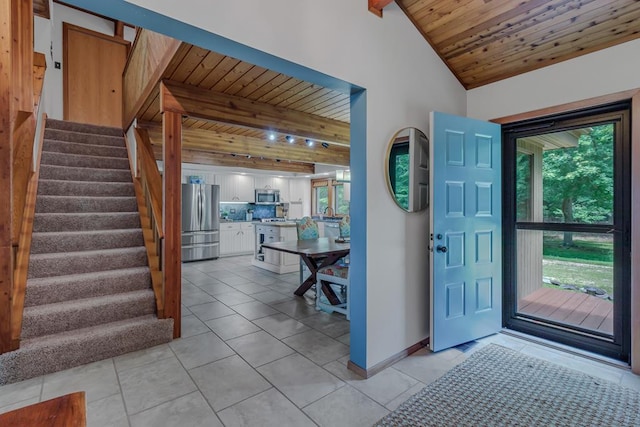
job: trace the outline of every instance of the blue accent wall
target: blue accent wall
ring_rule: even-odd
[[[367,197],[366,126],[366,91],[360,90],[351,94],[351,128],[350,159],[351,181],[351,201],[350,205],[351,225],[351,244],[350,261],[351,299],[350,308],[351,312],[350,343],[350,360],[361,368],[367,368],[367,295],[366,257],[367,253]]]
[[[352,270],[350,275],[353,285],[351,293],[351,332],[350,337],[351,361],[363,368],[367,368],[367,327],[366,256],[367,252],[366,231],[367,182],[366,165],[366,93],[363,88],[295,63],[277,57],[185,23],[121,0],[98,1],[92,0],[65,0],[65,3],[164,34],[186,42],[300,79],[351,95],[351,171],[352,176],[351,225],[351,262]],[[176,2],[176,7],[185,7],[180,2]]]

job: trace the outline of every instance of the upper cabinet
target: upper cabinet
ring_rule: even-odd
[[[254,177],[246,175],[230,174],[231,175],[215,175],[215,184],[220,185],[220,201],[225,202],[254,202],[255,195],[254,190],[255,188]]]
[[[289,202],[304,202],[310,198],[310,181],[307,179],[289,179],[290,198]]]

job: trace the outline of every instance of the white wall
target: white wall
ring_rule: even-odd
[[[466,114],[466,94],[462,87],[395,3],[385,8],[383,20],[367,11],[366,2],[358,0],[269,0],[220,0],[213,2],[206,0],[193,0],[176,3],[172,0],[127,0],[133,3],[274,55],[355,84],[367,88],[367,244],[367,367],[371,367],[414,344],[428,336],[428,217],[427,213],[407,214],[398,208],[387,193],[384,172],[384,158],[388,141],[398,129],[413,125],[427,133],[429,111],[436,110],[462,115]]]
[[[58,119],[63,119],[63,66],[63,55],[62,30],[64,22],[105,34],[114,35],[114,25],[112,21],[103,19],[54,2],[51,11],[51,20],[35,17],[34,22],[34,41],[35,51],[44,53],[47,59],[47,67],[44,88],[46,95],[44,107],[49,118]],[[125,39],[132,41],[135,37],[135,32],[125,26]],[[61,70],[54,68],[54,62],[60,62],[62,66]]]
[[[559,105],[636,88],[640,88],[640,39],[619,45],[508,79],[468,91],[467,96],[467,112],[469,117],[487,120]]]

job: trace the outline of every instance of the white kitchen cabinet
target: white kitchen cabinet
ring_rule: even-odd
[[[269,249],[256,245],[254,256],[252,260],[252,265],[274,272],[281,274],[299,271],[299,256]],[[261,238],[264,243],[272,243],[282,241],[297,240],[296,228],[293,224],[289,223],[286,225],[271,225],[261,224],[256,227],[256,241],[259,242]]]
[[[250,222],[242,222],[224,223],[224,222],[220,224],[220,256],[227,256],[253,253],[254,249],[255,240],[254,225]]]
[[[256,175],[255,178],[255,188],[258,189],[280,189],[275,186],[276,184],[276,178],[272,176],[268,176]]]
[[[309,179],[290,179],[289,182],[290,194],[288,218],[301,218],[304,216],[310,216],[311,207],[311,188]]]
[[[304,202],[310,199],[310,195],[311,189],[310,184],[310,180],[306,179],[290,179],[289,182],[289,202]]]
[[[239,223],[220,223],[220,256],[226,256],[235,254],[239,252],[239,247],[240,245],[239,240],[241,228]]]
[[[253,223],[250,222],[240,223],[240,253],[253,253],[255,244],[255,234],[254,227]]]
[[[230,174],[226,175],[215,175],[215,183],[220,185],[220,202],[254,202],[255,197],[254,188],[255,185],[253,176],[234,174]]]

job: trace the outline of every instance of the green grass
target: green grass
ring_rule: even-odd
[[[601,263],[613,263],[613,244],[610,239],[602,240],[594,238],[588,240],[584,238],[574,237],[574,245],[570,247],[564,247],[562,236],[551,236],[545,235],[543,240],[544,244],[543,254],[545,257],[551,257],[555,259],[564,259],[578,261],[589,261]]]
[[[605,290],[609,295],[613,296],[613,244],[610,237],[586,236],[582,234],[574,234],[574,246],[568,248],[563,246],[563,233],[545,233],[543,251],[543,273],[545,277],[553,278],[564,284],[571,284],[578,287],[587,286],[594,286]],[[546,287],[557,288],[557,286],[545,284]]]
[[[571,284],[578,287],[587,286],[594,286],[605,290],[609,295],[613,296],[613,265],[607,266],[599,264],[590,263],[570,262],[563,260],[552,260],[544,257],[543,262],[543,276],[555,279],[564,284]],[[545,284],[545,287],[555,288],[558,289],[558,286]]]

